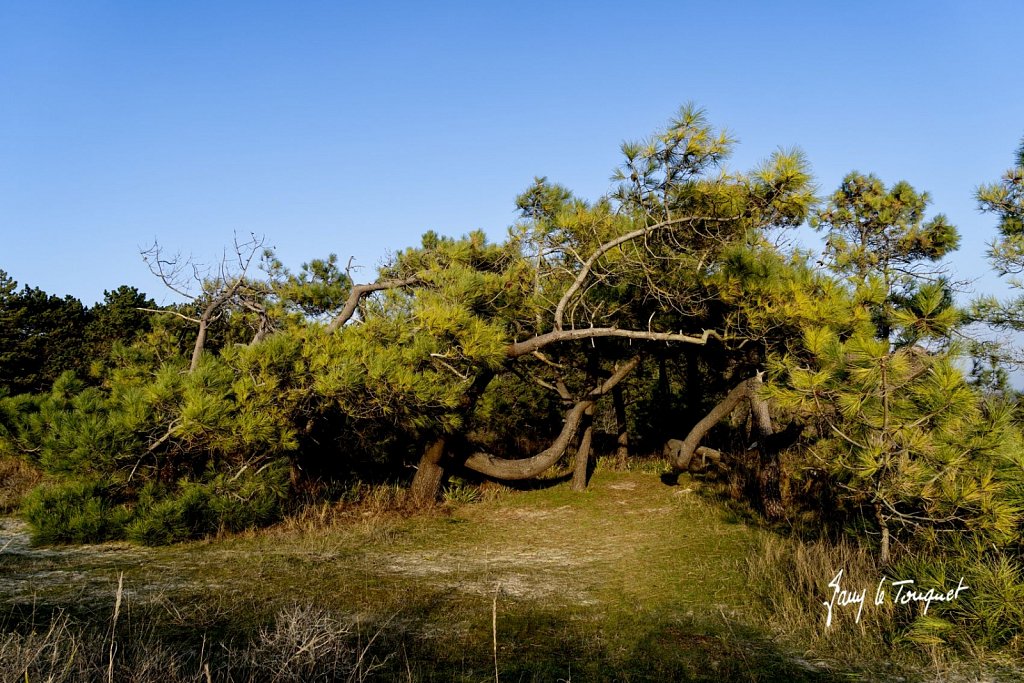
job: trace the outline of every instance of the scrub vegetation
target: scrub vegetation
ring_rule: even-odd
[[[219,261],[202,265],[155,244],[142,254],[155,276],[180,302],[161,308],[139,291],[121,286],[92,308],[15,283],[0,270],[0,507],[24,519],[35,550],[13,531],[0,561],[24,580],[4,579],[12,608],[1,653],[23,677],[94,680],[101,673],[144,679],[157,669],[190,680],[360,680],[373,675],[421,680],[694,679],[823,680],[844,673],[971,676],[967,661],[994,675],[1024,647],[1022,536],[1024,453],[1018,395],[1008,383],[1020,350],[988,341],[986,330],[1020,330],[1024,298],[962,300],[953,270],[961,236],[921,190],[854,171],[829,195],[819,197],[802,153],[782,149],[748,172],[728,166],[734,140],[689,104],[662,130],[624,146],[608,193],[591,201],[539,177],[516,199],[520,217],[499,241],[478,232],[456,238],[427,232],[419,245],[397,250],[372,280],[361,282],[332,254],[290,271],[257,236],[237,237]],[[1024,147],[999,181],[976,188],[980,209],[994,216],[999,231],[989,255],[1001,276],[1024,271]],[[789,233],[805,225],[823,235],[821,254],[790,248]],[[953,598],[922,602],[898,579],[934,596],[968,585]],[[44,578],[69,570],[82,579],[62,584]],[[887,601],[873,602],[879,583],[891,586]]]

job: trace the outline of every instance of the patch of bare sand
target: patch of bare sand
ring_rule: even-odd
[[[594,558],[563,549],[546,547],[527,549],[523,548],[479,553],[439,552],[420,552],[396,554],[388,557],[386,563],[381,565],[385,570],[399,575],[429,580],[432,585],[473,594],[510,596],[517,599],[544,600],[556,599],[560,602],[589,605],[598,602],[583,589],[571,587],[566,579],[582,566],[593,562]]]
[[[16,518],[0,518],[0,601],[21,601],[41,595],[56,593],[75,596],[76,601],[108,600],[118,572],[148,562],[153,555],[152,550],[122,542],[98,544],[43,547],[32,547],[28,524]],[[163,573],[159,580],[133,585],[130,592],[136,596],[155,594],[183,585],[170,573]]]

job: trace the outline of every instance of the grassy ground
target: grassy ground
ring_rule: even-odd
[[[62,549],[29,549],[19,525],[9,519],[0,530],[0,588],[8,658],[49,657],[63,666],[77,649],[33,655],[30,632],[93,627],[94,642],[118,646],[74,645],[91,650],[96,670],[139,671],[138,649],[173,653],[183,680],[218,680],[351,680],[482,681],[685,681],[844,681],[864,674],[813,665],[773,641],[755,618],[746,567],[761,533],[699,496],[692,481],[668,488],[655,474],[598,471],[588,493],[572,493],[565,484],[527,492],[500,492],[477,502],[408,517],[388,511],[388,492],[343,514],[324,507],[268,531],[165,548],[141,548],[120,544]],[[312,660],[338,655],[343,650],[346,667],[320,671]],[[117,620],[113,618],[120,576],[124,578]],[[273,671],[257,669],[276,661]]]

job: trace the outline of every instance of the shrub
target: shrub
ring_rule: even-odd
[[[207,482],[184,482],[173,494],[162,496],[159,487],[148,487],[141,492],[135,518],[128,529],[128,539],[147,545],[163,545],[202,537],[221,530],[238,531],[257,526],[264,526],[281,519],[288,493],[287,467],[279,464],[247,476],[237,475],[231,478],[219,474]]]
[[[125,526],[132,514],[125,506],[112,503],[105,487],[99,483],[86,481],[67,481],[39,487],[26,497],[22,510],[32,529],[33,543],[41,544],[100,542],[124,537]]]
[[[128,527],[127,534],[130,540],[146,545],[163,545],[201,537],[216,530],[216,525],[208,491],[201,485],[187,481],[175,495],[158,501],[148,507],[141,507],[137,512],[136,517]]]
[[[923,586],[957,586],[961,577],[966,588],[953,602],[933,604],[926,615],[920,614],[907,630],[904,637],[911,642],[928,645],[946,644],[968,654],[984,649],[1008,648],[1017,651],[1024,649],[1024,569],[1018,560],[996,551],[968,554],[963,548],[954,553],[936,557],[920,556],[908,558],[893,568],[896,575],[911,578]]]

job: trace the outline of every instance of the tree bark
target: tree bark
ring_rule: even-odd
[[[433,502],[437,499],[452,464],[445,459],[448,442],[446,437],[441,435],[427,445],[417,467],[417,471],[410,486],[410,492],[417,505],[425,505]],[[487,370],[477,376],[462,398],[461,405],[465,409],[470,411],[494,377],[493,371]]]
[[[612,393],[614,410],[615,414],[617,438],[616,439],[616,460],[619,467],[625,467],[629,454],[629,441],[626,411],[622,387],[621,385],[613,388]]]
[[[208,327],[208,316],[204,315],[200,320],[196,339],[194,346],[190,364],[189,373],[194,372],[198,366],[204,350]]]
[[[730,391],[724,399],[693,427],[674,456],[672,464],[674,469],[679,472],[686,471],[695,452],[704,436],[719,422],[730,414],[741,401],[748,398],[751,380],[745,380]]]
[[[366,284],[353,286],[342,310],[328,325],[326,329],[327,333],[333,333],[347,322],[354,314],[362,298],[367,295],[375,292],[403,287],[419,283],[419,276],[412,276],[407,278],[387,280]]]
[[[584,412],[582,437],[577,451],[573,477],[570,488],[575,491],[586,491],[591,456],[593,429],[593,413],[594,409],[593,405]]]
[[[719,334],[712,330],[704,330],[700,336],[695,335],[618,329],[619,328],[579,328],[581,329],[558,330],[532,337],[520,342],[515,342],[506,347],[506,354],[508,358],[513,359],[532,353],[554,343],[592,338],[606,338],[610,337],[652,341],[681,342],[700,345],[706,345],[710,337],[721,338]]]
[[[594,405],[596,399],[610,391],[630,373],[640,363],[640,357],[635,357],[618,368],[605,382],[594,389],[582,400],[576,403],[568,412],[562,430],[550,447],[532,457],[520,459],[505,459],[481,452],[470,455],[464,463],[467,468],[493,478],[509,480],[521,480],[537,476],[555,464],[562,456],[578,431],[587,410]]]
[[[446,441],[445,437],[439,437],[427,446],[419,462],[417,470],[410,487],[410,492],[414,501],[418,505],[425,505],[433,503],[437,498],[444,480],[446,472],[441,463],[445,453]]]
[[[782,499],[781,486],[782,473],[777,450],[773,446],[774,429],[772,425],[768,404],[758,396],[758,391],[763,384],[759,375],[748,382],[748,386],[751,409],[759,456],[759,463],[757,475],[761,507],[766,517],[771,520],[780,520],[786,515]]]

